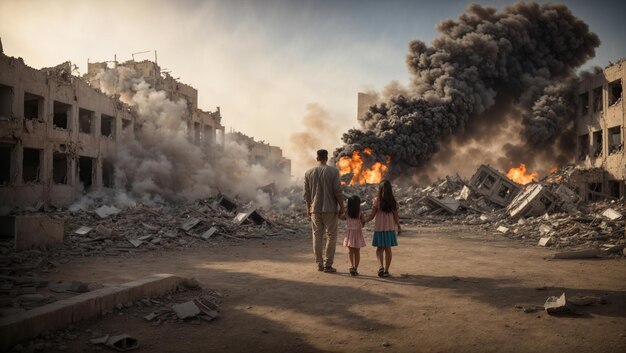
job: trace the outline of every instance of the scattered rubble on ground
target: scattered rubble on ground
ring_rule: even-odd
[[[449,224],[476,225],[487,231],[538,246],[587,251],[577,256],[598,257],[623,256],[626,243],[625,228],[626,203],[624,199],[616,200],[608,196],[599,201],[584,203],[568,182],[567,176],[576,170],[572,167],[563,167],[541,181],[522,186],[515,183],[493,168],[482,165],[468,182],[457,176],[450,176],[422,188],[413,186],[407,187],[394,186],[394,193],[399,204],[401,222],[414,225]],[[344,196],[357,195],[361,197],[363,209],[367,212],[377,191],[377,185],[345,185]]]
[[[174,292],[162,296],[144,297],[135,301],[122,304],[120,302],[112,312],[102,312],[103,317],[127,315],[143,319],[147,325],[180,324],[184,323],[197,325],[205,321],[211,321],[219,317],[219,308],[224,296],[215,290],[192,287],[178,286]],[[33,351],[66,350],[69,342],[82,339],[92,345],[97,346],[103,345],[115,350],[124,351],[139,348],[139,342],[132,337],[132,333],[112,333],[100,332],[90,329],[80,330],[74,325],[69,325],[66,330],[55,332],[45,332],[35,339],[28,342],[21,343],[10,351]],[[182,318],[178,315],[177,309],[181,304],[189,308],[190,303],[199,310]]]

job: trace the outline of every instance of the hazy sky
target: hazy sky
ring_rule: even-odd
[[[77,64],[81,73],[85,73],[87,60],[96,61],[112,60],[115,53],[120,61],[130,59],[133,52],[157,50],[159,64],[174,76],[199,89],[199,107],[209,111],[221,106],[224,125],[282,147],[287,157],[291,156],[288,140],[291,133],[304,130],[302,121],[307,103],[318,103],[328,111],[341,131],[356,125],[356,99],[358,91],[383,88],[390,80],[409,81],[404,61],[408,42],[414,38],[428,42],[436,36],[435,26],[440,20],[458,17],[469,1],[266,1],[139,1],[56,1],[0,0],[0,34],[6,55],[23,57],[27,64],[36,68],[56,65],[67,60]],[[595,59],[589,65],[603,66],[626,55],[626,22],[621,19],[626,13],[626,4],[622,1],[581,1],[564,1],[576,15],[584,20],[603,41]],[[476,1],[482,4],[500,7],[513,1]],[[136,59],[153,59],[153,54],[141,54]],[[336,146],[322,146],[333,150],[341,141],[335,135]]]

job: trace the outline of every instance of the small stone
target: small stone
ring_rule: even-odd
[[[388,342],[383,342],[382,345],[384,347],[389,347],[392,345]]]

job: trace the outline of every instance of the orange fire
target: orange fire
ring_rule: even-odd
[[[511,168],[506,175],[510,179],[518,184],[525,185],[537,180],[539,180],[539,174],[535,171],[528,173],[525,164],[521,163],[520,164],[519,168]]]
[[[340,172],[340,176],[351,173],[353,174],[350,185],[361,184],[375,184],[380,182],[388,169],[387,165],[391,159],[388,155],[386,164],[378,162],[374,163],[368,170],[363,168],[364,161],[360,151],[354,151],[351,157],[341,157],[337,163]],[[367,155],[371,155],[373,151],[369,148],[365,148],[362,153]]]
[[[556,166],[554,166],[550,168],[549,173],[556,173],[558,171],[558,167]]]

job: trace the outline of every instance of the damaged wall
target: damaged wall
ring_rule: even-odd
[[[622,197],[626,191],[624,185],[626,158],[624,151],[624,128],[626,119],[623,95],[623,85],[626,79],[626,60],[622,59],[617,63],[609,66],[602,71],[581,81],[578,87],[578,101],[576,125],[577,136],[576,165],[585,169],[597,168],[603,172],[579,173],[575,179],[582,196],[587,200],[593,199],[602,194],[617,198]]]
[[[71,75],[72,65],[67,62],[53,68],[38,70],[27,66],[22,59],[0,54],[0,145],[2,149],[0,164],[9,171],[3,174],[0,184],[0,205],[21,206],[32,205],[38,202],[47,202],[58,206],[69,205],[83,190],[85,185],[80,183],[79,158],[88,158],[92,160],[90,190],[102,190],[102,162],[112,154],[124,126],[132,133],[135,118],[128,107],[116,99],[110,98],[89,86],[84,80]],[[101,128],[101,119],[108,116],[111,120],[109,136],[103,136]],[[89,128],[81,127],[81,117],[90,119]]]

